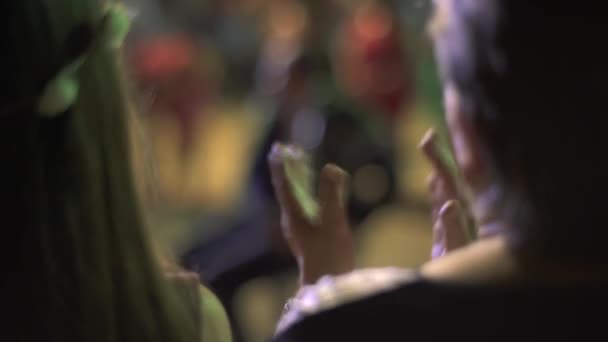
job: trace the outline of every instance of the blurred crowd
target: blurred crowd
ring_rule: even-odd
[[[329,162],[339,165],[353,176],[348,204],[352,224],[359,228],[374,211],[395,204],[424,209],[424,199],[402,187],[404,169],[412,161],[402,149],[404,125],[417,125],[411,117],[422,104],[428,108],[420,121],[432,122],[438,94],[429,48],[421,35],[430,4],[383,1],[310,1],[288,0],[251,1],[130,1],[126,3],[134,16],[134,26],[126,44],[128,69],[135,81],[136,106],[141,113],[158,169],[151,187],[159,189],[157,206],[164,214],[152,213],[153,219],[172,243],[186,267],[199,273],[225,304],[238,334],[242,333],[235,311],[237,294],[247,283],[260,277],[279,276],[295,271],[295,264],[280,233],[278,204],[275,200],[266,158],[274,141],[297,144],[312,154],[314,171]],[[203,185],[195,178],[204,178],[208,184]],[[205,160],[204,168],[198,167],[200,160]]]
[[[3,72],[10,86],[0,92],[0,154],[6,161],[0,169],[3,224],[3,311],[10,316],[0,331],[2,341],[172,342],[461,340],[538,341],[555,334],[577,340],[604,333],[599,312],[608,305],[603,197],[607,191],[604,145],[606,50],[599,2],[573,7],[570,1],[448,0],[423,1],[353,0],[24,0],[0,2]]]

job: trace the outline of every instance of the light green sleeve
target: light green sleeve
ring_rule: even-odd
[[[202,342],[232,342],[232,336],[229,320],[226,312],[223,306],[219,300],[210,290],[205,287],[201,286],[200,291],[202,319]]]

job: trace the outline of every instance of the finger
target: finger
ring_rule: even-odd
[[[431,194],[432,194],[434,190],[437,186],[439,179],[439,177],[436,171],[433,170],[427,177],[426,180],[427,188]]]
[[[268,160],[271,176],[272,184],[277,198],[282,211],[286,215],[285,219],[297,222],[305,222],[305,217],[300,206],[292,192],[287,180],[287,177],[285,173],[285,164],[284,145],[278,143],[274,143],[268,156]]]
[[[441,221],[439,218],[435,221],[433,221],[432,232],[432,240],[434,244],[439,243],[444,239],[445,235],[445,230],[443,224],[445,222]]]
[[[346,220],[346,204],[348,196],[348,191],[347,187],[349,175],[343,170],[337,166],[332,164],[327,164],[321,171],[319,183],[319,197],[321,204],[321,218],[324,224],[329,225],[341,226]]]
[[[439,178],[436,184],[430,193],[432,205],[437,209],[441,209],[448,201],[453,200],[459,200],[459,199],[453,190],[443,178]]]
[[[444,180],[438,176],[437,172],[433,171],[427,179],[428,189],[431,208],[431,216],[434,223],[438,218],[439,212],[443,205],[450,200],[455,199],[455,196],[448,190]]]
[[[440,220],[436,220],[433,226],[432,237],[433,237],[432,242],[431,258],[434,259],[440,257],[444,255],[446,251],[445,234],[445,229],[442,222]]]
[[[427,185],[429,196],[429,200],[431,208],[431,217],[433,222],[437,221],[439,211],[444,202],[439,199],[437,191],[439,184],[439,178],[436,172],[434,170],[427,178]]]
[[[434,169],[442,175],[450,173],[449,167],[444,162],[441,157],[439,153],[438,144],[438,138],[435,130],[431,128],[426,132],[418,146],[431,163]]]
[[[430,162],[433,168],[437,173],[438,177],[442,178],[451,185],[455,183],[455,179],[450,168],[446,163],[441,156],[438,145],[438,140],[436,132],[432,129],[429,129],[424,136],[421,141],[419,147]]]
[[[450,200],[444,205],[440,211],[439,216],[439,221],[445,232],[445,247],[448,252],[465,246],[470,242],[470,239],[466,222],[466,218],[464,215],[464,210],[458,201],[454,200]]]

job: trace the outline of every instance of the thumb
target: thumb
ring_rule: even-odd
[[[321,209],[321,220],[323,224],[338,225],[346,221],[346,204],[348,193],[347,187],[348,179],[348,175],[344,170],[337,166],[332,164],[327,164],[321,172],[318,191]]]
[[[445,245],[448,252],[465,246],[470,242],[471,238],[468,233],[466,216],[463,208],[459,201],[454,200],[450,200],[442,207],[439,213],[439,219],[444,230],[445,238]]]

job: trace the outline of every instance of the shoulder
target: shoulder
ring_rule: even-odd
[[[421,268],[421,275],[427,279],[437,282],[465,285],[491,285],[508,283],[518,272],[518,266],[513,256],[509,251],[507,241],[504,236],[496,236],[478,241],[458,250],[452,252],[446,256],[427,263]]]
[[[222,304],[216,296],[207,288],[201,285],[197,274],[173,269],[169,269],[165,274],[181,299],[189,310],[196,323],[197,329],[202,332],[199,335],[202,341],[207,341],[228,342],[232,341],[231,330],[229,320],[226,312]]]
[[[322,278],[315,284],[302,287],[294,298],[290,299],[286,305],[284,313],[278,324],[277,333],[281,332],[306,317],[314,315],[348,303],[354,302],[391,290],[408,283],[414,282],[417,278],[416,271],[398,268],[376,268],[357,270],[341,276],[327,276]]]
[[[215,295],[207,288],[201,285],[199,289],[201,301],[202,325],[203,335],[201,340],[205,341],[229,342],[232,341],[231,331],[228,317],[223,305]]]
[[[333,289],[324,291],[318,288],[315,292],[326,293],[315,300],[305,304],[296,304],[301,310],[288,309],[275,336],[274,341],[288,342],[303,341],[388,341],[424,338],[426,340],[441,340],[447,338],[445,332],[451,329],[436,329],[441,325],[445,326],[452,323],[442,321],[441,315],[437,315],[440,302],[445,296],[441,289],[421,278],[413,270],[397,270],[402,274],[388,282],[373,283],[365,282],[366,277],[361,277],[361,282],[357,282],[356,290],[347,295],[332,295],[337,291]],[[359,270],[357,275],[371,275],[382,270]],[[306,296],[301,299],[306,303]],[[350,274],[346,276],[352,278]]]
[[[392,331],[398,331],[400,322],[407,318],[413,326],[408,327],[413,331],[421,331],[431,322],[439,318],[434,308],[442,307],[441,301],[447,298],[441,294],[453,287],[458,290],[462,286],[479,285],[483,286],[503,282],[505,278],[512,274],[514,265],[511,259],[506,257],[504,241],[500,239],[489,239],[452,253],[446,257],[427,263],[419,271],[395,268],[370,269],[355,271],[342,276],[322,278],[318,283],[302,288],[295,297],[288,302],[285,312],[279,323],[277,333],[288,332],[282,336],[297,334],[309,334],[327,330],[337,326],[363,334],[371,331],[371,325]],[[459,294],[448,291],[451,295]]]

